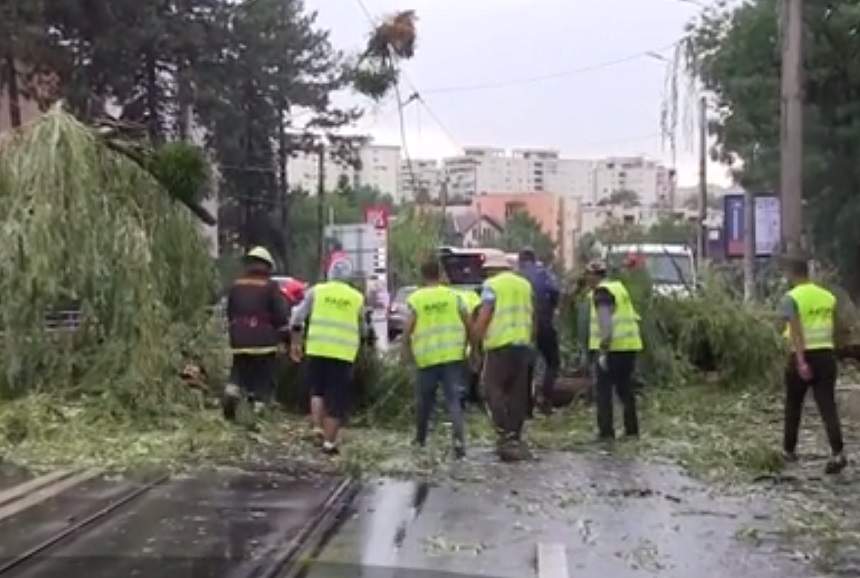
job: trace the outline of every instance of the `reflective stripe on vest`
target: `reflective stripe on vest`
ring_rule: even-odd
[[[314,288],[312,310],[310,316],[307,343],[307,352],[308,356],[336,359],[351,362],[357,357],[360,341],[360,329],[359,318],[363,304],[363,295],[342,282],[334,281],[318,285]]]
[[[640,317],[636,311],[628,292],[622,283],[618,281],[603,281],[598,286],[609,291],[615,299],[615,305],[612,320],[612,340],[610,346],[610,351],[622,352],[641,351],[643,347],[639,326]],[[590,301],[590,321],[589,350],[594,351],[600,349],[600,328],[598,316],[592,293]]]
[[[509,272],[503,272],[486,281],[486,286],[492,290],[495,296],[495,302],[493,316],[488,329],[484,344],[486,350],[498,349],[510,345],[526,345],[531,343],[533,319],[533,312],[532,289],[530,283],[519,275]]]
[[[796,304],[804,335],[805,347],[807,351],[834,349],[834,316],[837,300],[831,292],[812,283],[804,283],[788,292],[788,296],[792,298]],[[790,339],[790,326],[786,328],[784,335]]]
[[[411,338],[411,344],[417,367],[422,368],[461,361],[465,358],[466,332],[460,314],[460,299],[455,291],[447,287],[439,286],[419,289],[412,294],[407,301],[415,315],[415,328]]]

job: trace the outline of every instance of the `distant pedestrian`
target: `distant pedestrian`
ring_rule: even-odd
[[[417,422],[416,445],[425,447],[429,423],[434,411],[437,388],[441,384],[448,411],[453,425],[453,445],[455,457],[459,459],[465,456],[465,435],[461,396],[466,369],[465,364],[466,347],[470,329],[469,311],[461,298],[454,290],[442,285],[439,263],[435,259],[426,262],[421,267],[423,286],[408,297],[407,304],[410,314],[405,333],[413,357],[418,368],[416,388],[417,408]]]
[[[613,411],[613,393],[618,396],[624,408],[624,429],[627,437],[639,437],[639,427],[635,395],[632,380],[637,354],[643,347],[639,326],[640,318],[622,281],[608,280],[606,264],[601,261],[594,261],[587,266],[587,282],[592,291],[590,311],[589,349],[595,360],[597,415],[599,438],[605,440],[615,439]]]
[[[835,394],[835,385],[837,377],[837,363],[835,353],[835,338],[837,299],[832,293],[810,281],[807,260],[793,259],[788,263],[787,274],[792,287],[782,300],[781,313],[786,326],[785,333],[791,344],[793,352],[788,362],[785,378],[786,394],[784,436],[784,456],[787,462],[797,461],[796,449],[804,402],[807,391],[811,389],[826,429],[832,453],[825,470],[829,475],[839,473],[846,467],[847,463]]]
[[[529,451],[522,439],[522,431],[527,416],[529,403],[529,375],[534,329],[533,302],[531,284],[521,276],[510,271],[510,265],[505,257],[490,255],[485,262],[484,269],[489,277],[483,285],[481,306],[473,333],[473,339],[476,345],[482,340],[485,359],[482,377],[487,404],[497,431],[499,457],[504,461],[515,461],[529,458]]]
[[[350,407],[353,366],[358,354],[365,326],[364,313],[364,298],[360,292],[346,283],[350,273],[349,267],[342,267],[335,263],[329,270],[329,281],[315,285],[307,292],[304,300],[293,312],[290,323],[293,333],[291,344],[291,358],[298,363],[307,354],[307,377],[311,392],[311,414],[316,431],[323,436],[323,451],[328,454],[339,454],[338,437],[342,422],[347,418]],[[303,351],[303,332],[307,322],[307,341]]]
[[[255,247],[246,254],[244,273],[233,283],[227,298],[227,314],[233,363],[229,384],[224,388],[223,411],[226,419],[234,420],[243,392],[258,414],[272,398],[276,365],[276,355],[280,344],[285,342],[288,336],[289,306],[277,283],[271,277],[275,263],[269,251],[262,247]]]
[[[520,251],[518,265],[520,274],[528,280],[532,286],[536,324],[536,350],[544,360],[545,370],[537,401],[542,412],[548,415],[552,413],[555,396],[555,384],[560,368],[560,356],[558,336],[555,324],[555,313],[559,303],[560,291],[555,275],[546,267],[538,264],[535,253],[531,248]],[[530,382],[530,388],[534,387]]]

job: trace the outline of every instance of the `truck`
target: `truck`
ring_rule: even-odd
[[[643,266],[648,273],[656,293],[664,296],[689,297],[698,285],[693,251],[688,246],[681,244],[646,244],[633,244],[613,245],[606,250],[605,258],[610,268],[619,269],[631,266]]]

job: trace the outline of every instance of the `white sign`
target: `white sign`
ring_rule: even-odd
[[[780,198],[772,196],[755,197],[755,251],[757,256],[772,256],[778,252],[781,244],[781,221]]]

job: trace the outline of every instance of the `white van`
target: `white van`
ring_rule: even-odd
[[[689,296],[696,286],[697,282],[696,271],[693,252],[688,246],[679,244],[629,244],[625,245],[613,245],[607,249],[606,260],[611,267],[622,267],[631,259],[636,259],[642,262],[652,281],[655,292],[662,295],[673,296]]]

